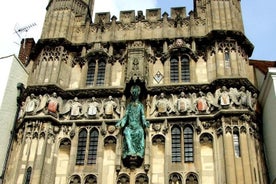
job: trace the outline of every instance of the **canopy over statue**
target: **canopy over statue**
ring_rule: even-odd
[[[141,160],[144,158],[145,148],[144,128],[149,127],[149,123],[146,119],[144,113],[144,108],[143,104],[139,101],[140,87],[137,85],[133,85],[135,86],[132,86],[130,91],[131,95],[131,100],[129,104],[127,106],[126,112],[123,118],[118,122],[117,121],[116,127],[122,127],[123,129],[124,140],[123,141],[123,151],[122,156],[123,160],[128,159],[126,160],[138,158],[136,159]]]

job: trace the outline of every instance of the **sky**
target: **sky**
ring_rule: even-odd
[[[2,2],[0,6],[0,21],[1,25],[0,44],[0,57],[7,56],[13,54],[18,55],[20,41],[24,38],[34,38],[36,42],[40,37],[47,6],[49,0],[10,0]],[[241,0],[241,4],[246,37],[247,37],[254,46],[253,54],[250,58],[252,59],[276,61],[276,17],[276,13],[275,9],[276,5],[276,0],[268,0],[264,1],[258,0]],[[119,18],[119,11],[124,10],[141,10],[145,12],[146,9],[157,8],[161,8],[161,14],[167,12],[170,16],[170,7],[181,7],[185,6],[187,13],[193,9],[193,0],[95,0],[95,12],[109,12]],[[29,27],[28,31],[20,31],[18,35],[15,32],[20,29]]]

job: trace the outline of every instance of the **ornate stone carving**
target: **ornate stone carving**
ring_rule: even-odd
[[[136,177],[135,184],[148,184],[149,182],[149,180],[146,174],[138,174]]]
[[[155,95],[152,100],[151,107],[150,115],[155,117],[158,116],[168,116],[172,111],[173,110],[172,105],[173,105],[167,97],[166,98],[164,93],[161,93],[159,96]]]
[[[107,136],[104,140],[104,145],[115,145],[117,141],[116,142],[116,137],[112,136]]]
[[[161,144],[159,145],[164,145],[165,143],[165,137],[162,135],[159,134],[155,135],[152,139],[152,144],[154,145]]]

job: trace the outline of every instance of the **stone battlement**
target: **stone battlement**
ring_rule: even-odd
[[[147,9],[146,11],[146,15],[143,14],[143,11],[137,11],[137,14],[135,14],[135,10],[130,10],[120,11],[120,16],[118,21],[122,23],[127,23],[141,21],[155,22],[158,21],[168,18],[169,19],[179,19],[179,18],[183,19],[188,18],[186,14],[186,7],[173,7],[175,8],[171,8],[171,15],[169,18],[169,14],[165,11],[161,16],[161,9],[159,8],[151,9]],[[101,20],[104,24],[105,23],[111,22],[113,20],[117,21],[117,17],[115,16],[111,16],[110,12],[100,12],[95,14],[94,24],[98,24]]]

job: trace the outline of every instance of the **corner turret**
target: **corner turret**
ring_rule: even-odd
[[[244,33],[244,27],[243,25],[241,9],[240,0],[194,0],[194,9],[196,16],[206,18],[207,22],[206,20],[207,25],[206,26],[207,32],[209,32],[213,30],[223,30],[238,31]]]

